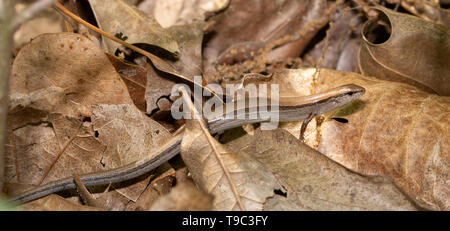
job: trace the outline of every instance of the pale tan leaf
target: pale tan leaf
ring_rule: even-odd
[[[150,209],[152,211],[208,211],[212,209],[213,205],[213,197],[199,189],[190,181],[184,181],[179,183],[172,189],[170,193],[164,196],[159,198],[153,205]]]

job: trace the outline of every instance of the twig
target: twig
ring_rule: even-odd
[[[152,58],[159,59],[159,58],[152,54],[144,50],[126,42],[96,27],[71,12],[58,2],[54,2],[54,6],[64,14],[85,26],[86,27],[106,37],[107,38],[112,40],[122,45],[139,53],[150,58]]]
[[[21,24],[28,20],[32,18],[43,10],[47,8],[53,4],[56,0],[41,0],[32,4],[26,9],[24,11],[17,15],[13,22],[13,27],[14,29],[18,28]]]
[[[65,151],[68,147],[78,135],[80,130],[82,126],[82,123],[80,123],[80,125],[73,136],[69,139],[65,145],[60,151],[57,155],[53,162],[52,163],[46,171],[38,184],[39,185],[41,185],[50,172],[53,168],[54,166],[61,156]],[[56,136],[57,136],[56,132],[55,135]]]
[[[14,15],[14,0],[2,0],[0,7],[0,55],[1,53],[0,62],[0,192],[2,192],[4,180],[4,169],[5,149],[6,127],[6,122],[8,110],[8,96],[9,76],[11,65],[11,57],[13,42],[13,32],[12,23]]]
[[[74,181],[76,185],[78,194],[82,200],[86,205],[95,207],[105,209],[106,207],[102,202],[94,198],[83,183],[77,173],[73,173]]]

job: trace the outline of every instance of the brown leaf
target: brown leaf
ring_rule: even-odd
[[[229,150],[238,151],[249,154],[264,165],[265,171],[274,173],[283,186],[282,188],[276,188],[276,195],[267,201],[264,207],[265,210],[416,210],[414,205],[388,178],[379,176],[373,177],[363,176],[348,170],[344,167],[327,158],[298,140],[287,132],[280,129],[268,131],[262,131],[258,129],[254,135],[246,135],[226,145]]]
[[[197,21],[205,21],[205,13],[210,12],[216,12],[222,10],[228,6],[230,0],[143,0],[139,5],[139,9],[154,17],[163,27],[167,28],[174,25],[183,25],[190,24]]]
[[[355,71],[358,69],[357,64],[357,55],[359,50],[361,39],[360,32],[361,34],[362,21],[360,16],[357,11],[353,11],[342,7],[337,9],[330,19],[329,28],[325,38],[315,45],[313,49],[309,51],[304,55],[303,66],[309,66],[334,69],[344,71]],[[350,6],[350,3],[345,4]]]
[[[96,207],[84,206],[80,205],[67,200],[58,195],[50,195],[48,196],[32,202],[30,202],[20,206],[19,210],[38,211],[103,211],[103,209],[95,208]]]
[[[264,171],[263,166],[248,156],[243,154],[229,151],[212,137],[204,126],[199,120],[187,120],[181,148],[181,155],[195,182],[204,192],[214,195],[213,210],[262,210],[267,199],[274,196],[274,189],[281,187],[274,176],[270,172]]]
[[[12,67],[10,81],[10,109],[28,107],[55,113],[60,113],[75,118],[83,116],[89,117],[91,114],[89,106],[99,104],[132,104],[131,100],[125,86],[106,56],[96,45],[86,38],[80,35],[72,33],[59,33],[55,34],[44,34],[37,37],[30,43],[23,48],[16,58]]]
[[[49,34],[40,36],[21,50],[13,65],[11,76],[11,109],[8,119],[8,126],[13,132],[7,146],[7,160],[9,167],[4,174],[8,181],[37,185],[43,179],[44,183],[71,176],[74,171],[80,174],[96,172],[118,167],[138,160],[151,154],[153,149],[163,144],[170,135],[161,125],[147,117],[134,106],[127,92],[126,87],[103,52],[90,41],[79,35],[69,33]],[[149,180],[147,176],[121,184],[115,184],[117,191],[130,200],[135,200],[145,188]]]
[[[326,116],[315,123],[309,125],[318,127],[307,131],[306,142],[327,156],[350,169],[363,174],[374,175],[384,174],[392,178],[399,187],[424,208],[438,210],[448,210],[450,205],[450,188],[449,165],[450,161],[448,131],[450,124],[449,98],[426,93],[406,84],[383,81],[351,73],[321,69],[316,76],[314,68],[285,71],[284,75],[292,75],[303,81],[297,83],[307,85],[316,79],[316,90],[320,91],[345,84],[356,84],[365,88],[367,93],[361,98],[364,108],[353,113],[346,113],[347,124],[329,118],[340,117],[338,111]]]
[[[380,7],[377,8],[380,15],[379,19],[367,23],[363,29],[363,37],[364,41],[359,52],[359,69],[364,75],[371,76],[386,80],[407,83],[417,87],[422,90],[443,95],[450,95],[450,81],[447,80],[450,75],[450,29],[446,26],[425,21],[416,17],[396,12]]]
[[[231,64],[251,59],[262,53],[267,45],[271,48],[278,47],[267,54],[267,59],[272,61],[281,60],[291,57],[298,57],[313,37],[328,21],[328,14],[333,11],[327,9],[327,2],[322,0],[314,1],[284,1],[233,0],[225,10],[208,20],[215,22],[203,53],[205,61],[204,67],[205,71],[205,77],[208,82],[224,78],[226,73],[216,74],[217,70],[216,65],[227,64]]]
[[[60,14],[58,14],[55,10],[50,8],[44,11],[37,15],[32,19],[27,21],[23,24],[20,27],[14,34],[14,49],[16,53],[25,45],[30,42],[30,40],[39,35],[45,33],[53,33],[62,32],[62,25],[63,19]]]
[[[402,7],[406,9],[413,14],[418,16],[426,20],[437,23],[442,23],[440,9],[439,0],[424,0],[420,1],[408,0],[406,1],[400,1]]]
[[[204,23],[200,22],[187,25],[174,26],[167,29],[168,33],[177,41],[180,47],[180,58],[177,60],[169,59],[165,60],[172,65],[176,72],[182,74],[188,81],[194,81],[194,77],[202,75],[202,57],[201,50],[202,52],[203,31]],[[147,103],[147,113],[150,113],[158,108],[157,102],[160,97],[165,96],[170,96],[173,85],[180,82],[180,80],[168,74],[155,70],[152,65],[148,71],[147,82],[146,95],[145,95]]]
[[[213,197],[198,189],[192,182],[188,181],[184,181],[176,185],[169,194],[159,198],[153,205],[150,209],[150,211],[207,211],[212,210],[213,204]]]
[[[98,24],[101,29],[115,36],[120,36],[125,39],[128,43],[133,44],[139,43],[144,44],[148,44],[160,47],[172,53],[176,56],[179,54],[179,48],[177,43],[156,21],[153,17],[148,16],[135,7],[128,4],[122,0],[88,0],[91,6],[95,15]],[[114,54],[120,44],[105,38],[104,42],[106,45],[108,52]]]
[[[175,179],[174,175],[176,174],[174,169],[167,162],[155,170],[153,174],[151,182],[145,190],[139,197],[139,199],[135,202],[131,202],[127,205],[126,210],[131,211],[148,211],[158,199],[167,194],[172,190]]]
[[[147,81],[147,75],[148,69],[144,68],[140,66],[127,63],[124,62],[115,56],[108,54],[107,55],[109,59],[114,66],[118,74],[119,73],[126,85],[131,98],[136,106],[143,112],[147,112],[146,107],[147,107],[146,102],[145,96]]]

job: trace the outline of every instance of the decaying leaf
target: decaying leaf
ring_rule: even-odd
[[[122,0],[88,0],[91,6],[95,15],[98,24],[101,29],[113,35],[118,36],[131,44],[142,43],[157,46],[170,52],[177,56],[179,53],[179,48],[177,43],[158,23],[153,17],[148,16],[137,8],[128,4]],[[120,44],[105,38],[104,42],[109,52],[114,54]]]
[[[257,161],[263,164],[265,171],[273,172],[282,184],[283,188],[276,188],[276,195],[268,200],[264,207],[265,210],[416,210],[414,204],[386,177],[379,176],[373,177],[363,176],[353,172],[338,164],[301,142],[287,132],[280,129],[268,131],[262,131],[258,129],[254,135],[246,135],[226,145],[229,150],[238,151],[252,156]]]
[[[436,210],[449,210],[450,186],[449,166],[450,160],[448,132],[450,113],[450,98],[426,93],[406,84],[383,81],[353,73],[342,72],[325,69],[316,70],[312,68],[307,69],[287,70],[279,74],[279,79],[286,75],[298,79],[297,86],[303,85],[307,86],[314,82],[315,90],[319,91],[346,84],[354,83],[365,88],[367,93],[361,98],[364,105],[361,109],[344,117],[346,122],[331,119],[337,114],[328,115],[314,123],[309,124],[318,128],[307,130],[306,139],[307,143],[332,159],[352,170],[363,174],[374,175],[384,174],[392,178],[399,187],[423,207]],[[305,91],[311,91],[306,86]]]
[[[5,173],[6,181],[36,185],[72,176],[73,172],[81,174],[102,171],[118,167],[141,159],[166,142],[170,135],[161,125],[147,117],[134,106],[124,84],[104,53],[89,40],[79,35],[68,33],[40,35],[21,50],[14,62],[11,75],[11,89],[10,98],[12,102],[7,124],[11,132],[6,154],[8,166]],[[136,200],[149,182],[148,176],[120,184],[113,184],[118,192],[130,200]]]
[[[378,6],[379,17],[377,20],[369,21],[363,29],[363,41],[359,54],[359,69],[364,75],[371,76],[386,80],[407,83],[415,86],[423,90],[441,95],[450,95],[450,83],[449,79],[450,73],[450,29],[443,25],[431,23],[410,15],[395,12]]]

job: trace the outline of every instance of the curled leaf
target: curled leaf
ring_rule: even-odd
[[[367,22],[363,30],[363,42],[360,49],[359,56],[359,68],[362,74],[375,77],[386,80],[407,83],[426,91],[443,95],[450,95],[450,29],[446,26],[425,21],[416,17],[392,11],[378,6],[379,18],[376,20]]]

